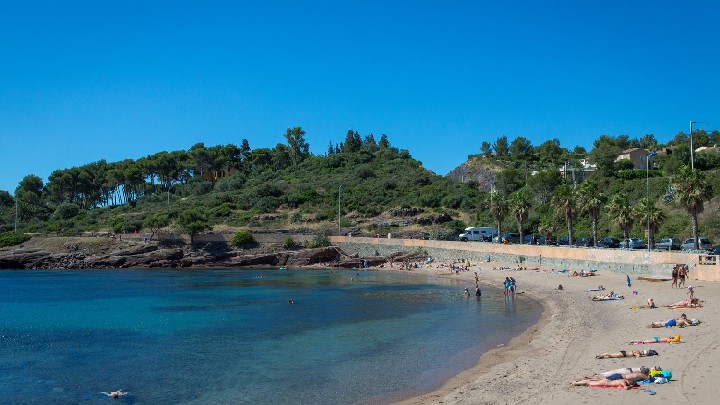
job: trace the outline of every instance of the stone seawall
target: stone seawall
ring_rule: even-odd
[[[397,239],[330,236],[330,240],[348,254],[357,254],[361,256],[387,255],[391,253],[419,249],[425,251],[437,260],[446,260],[469,259],[473,264],[490,262],[503,263],[518,263],[525,267],[548,267],[557,269],[580,270],[592,269],[642,275],[669,275],[674,264],[688,263],[698,255],[672,252],[639,251],[611,249],[576,248],[552,246],[502,245],[479,242],[463,242]]]

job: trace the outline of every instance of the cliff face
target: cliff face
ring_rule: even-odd
[[[475,161],[470,160],[465,162],[448,173],[446,177],[465,183],[471,181],[478,183],[479,190],[489,192],[492,184],[496,179],[496,173],[490,168]]]

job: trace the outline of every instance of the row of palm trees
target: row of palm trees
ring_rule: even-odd
[[[597,247],[598,239],[598,224],[603,208],[607,210],[613,224],[623,231],[623,238],[627,244],[631,228],[637,222],[648,235],[648,246],[654,249],[654,236],[662,223],[666,218],[665,212],[652,201],[646,198],[640,200],[638,204],[631,205],[627,194],[621,192],[608,197],[600,191],[598,183],[592,180],[588,180],[576,187],[566,184],[558,185],[553,194],[551,200],[555,213],[562,218],[567,226],[569,245],[574,244],[574,222],[580,214],[585,214],[591,219],[593,242]],[[704,211],[704,203],[712,198],[712,189],[703,172],[692,170],[685,165],[672,179],[670,190],[671,200],[682,206],[690,217],[692,227],[695,249],[698,249],[698,215]],[[497,192],[493,192],[491,200],[491,214],[496,222],[498,235],[506,215],[512,215],[517,221],[521,242],[523,238],[523,228],[529,216],[532,198],[527,189],[522,189],[506,197]],[[554,229],[551,218],[545,218],[540,222],[539,231],[545,234],[551,234]]]

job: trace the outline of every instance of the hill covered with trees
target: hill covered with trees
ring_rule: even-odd
[[[694,154],[695,171],[683,168],[690,163],[689,137],[681,132],[668,144],[660,145],[651,134],[636,140],[625,136],[599,136],[590,152],[580,147],[566,149],[554,138],[534,147],[528,139],[500,137],[493,143],[482,141],[479,152],[445,178],[428,171],[404,149],[395,148],[384,134],[377,141],[372,134],[362,137],[351,129],[340,144],[330,144],[325,155],[312,155],[301,127],[287,129],[284,142],[272,148],[252,149],[246,139],[235,145],[206,146],[200,142],[186,150],[158,153],[140,159],[115,162],[97,161],[87,165],[54,171],[46,182],[34,175],[25,176],[13,193],[0,190],[0,231],[12,231],[17,223],[18,232],[75,235],[85,232],[145,232],[154,234],[164,228],[193,235],[204,231],[267,230],[293,230],[318,233],[337,233],[338,209],[343,232],[382,234],[388,232],[444,239],[452,239],[467,225],[499,226],[502,231],[517,231],[559,235],[644,237],[648,215],[651,219],[650,233],[683,239],[692,235],[692,217],[699,217],[697,232],[718,239],[720,219],[714,197],[720,194],[718,172],[720,154],[712,150]],[[660,152],[652,170],[633,170],[627,161],[617,161],[618,154],[633,147]],[[720,144],[720,132],[693,132],[695,147]],[[682,186],[695,184],[689,191]]]

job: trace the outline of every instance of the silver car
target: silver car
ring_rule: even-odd
[[[656,243],[655,242],[655,247],[656,249],[667,250],[679,250],[681,247],[681,242],[679,239],[675,238],[663,238],[663,239]]]
[[[621,241],[620,244],[620,248],[639,249],[645,248],[646,246],[642,240],[638,238],[630,238],[626,241]],[[627,247],[626,245],[627,242]]]
[[[700,250],[711,250],[713,247],[711,241],[706,237],[698,237],[698,245]],[[681,250],[695,250],[694,243],[694,239],[690,238],[685,241],[681,246]]]

